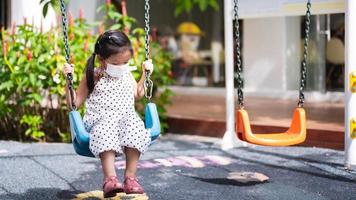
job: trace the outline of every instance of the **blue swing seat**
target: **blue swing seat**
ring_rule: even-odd
[[[159,117],[157,109],[156,104],[152,103],[148,103],[145,108],[145,128],[148,129],[149,129],[150,133],[151,140],[151,144],[155,142],[156,140],[160,135],[161,129]]]
[[[92,153],[89,148],[90,135],[86,130],[80,114],[78,111],[71,111],[69,114],[70,126],[73,146],[76,153],[83,156],[92,157],[96,157]],[[156,105],[153,103],[148,103],[145,108],[145,128],[149,130],[151,139],[151,144],[153,144],[160,135],[160,124],[159,117]]]

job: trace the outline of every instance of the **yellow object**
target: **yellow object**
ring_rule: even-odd
[[[350,90],[352,93],[356,93],[356,70],[355,72],[351,72],[350,75],[349,80],[350,78]]]
[[[304,109],[299,107],[295,109],[293,117],[291,124],[289,128],[286,132],[276,133],[256,133],[258,134],[252,132],[249,117],[247,111],[243,109],[236,110],[236,124],[237,136],[241,139],[247,142],[254,144],[268,146],[288,146],[292,145],[299,144],[305,141],[306,137],[306,115]]]
[[[350,121],[350,136],[352,139],[356,139],[356,119],[354,118],[353,117]]]
[[[184,22],[180,24],[177,28],[177,33],[179,34],[183,34],[196,35],[203,36],[204,34],[199,27],[199,26],[192,22]]]
[[[113,197],[109,199],[116,200],[129,200],[127,199],[134,200],[147,200],[149,199],[147,195],[145,194],[131,194],[119,193],[114,197]],[[94,190],[96,191],[91,191],[83,193],[77,194],[75,198],[71,199],[74,200],[83,200],[91,198],[98,199],[104,199],[103,194],[103,192],[98,190]]]

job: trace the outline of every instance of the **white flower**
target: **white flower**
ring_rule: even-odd
[[[57,72],[53,78],[53,81],[58,84],[59,83],[60,83],[59,75]]]
[[[46,78],[46,76],[42,75],[38,75],[38,78],[42,80],[45,80]]]

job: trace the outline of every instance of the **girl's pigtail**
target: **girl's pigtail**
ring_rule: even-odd
[[[94,74],[95,58],[96,54],[94,52],[91,57],[89,57],[88,61],[87,59],[86,70],[87,87],[89,91],[89,94],[91,94],[94,88]]]

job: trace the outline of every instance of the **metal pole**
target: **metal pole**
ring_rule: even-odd
[[[346,58],[345,73],[345,167],[348,169],[356,170],[356,56],[355,58],[356,50],[356,0],[347,0],[346,10],[345,15],[345,42],[346,46],[345,51]]]
[[[226,131],[223,138],[221,148],[224,150],[239,146],[244,146],[244,143],[236,137],[235,126],[235,118],[234,113],[235,115],[234,96],[234,80],[233,45],[233,0],[224,0],[224,21],[225,43],[225,66],[226,100]]]

